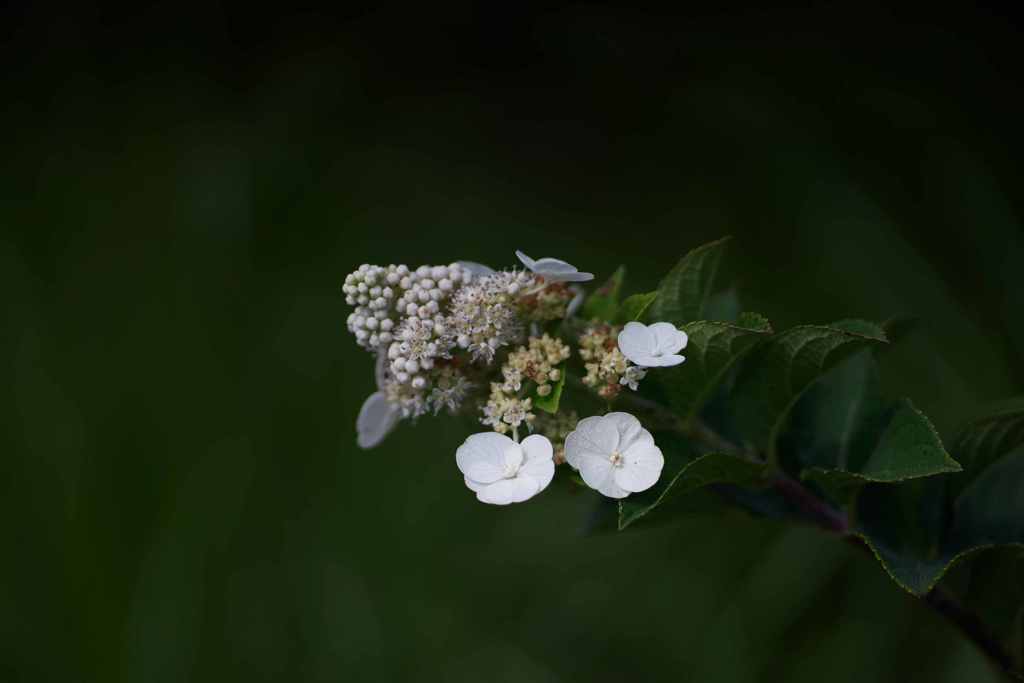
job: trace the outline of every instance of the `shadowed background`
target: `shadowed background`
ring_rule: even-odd
[[[345,331],[344,275],[364,263],[435,264],[464,259],[511,267],[514,249],[564,258],[602,278],[625,262],[628,291],[648,291],[683,252],[728,233],[736,237],[722,282],[738,281],[746,308],[766,314],[776,325],[910,314],[922,319],[918,331],[881,361],[890,392],[911,397],[946,437],[976,404],[1019,393],[1024,382],[1024,237],[1020,228],[1021,83],[1013,69],[1017,20],[974,9],[969,15],[897,14],[838,4],[815,10],[723,11],[671,15],[601,6],[502,13],[463,3],[413,14],[379,10],[292,10],[285,16],[147,2],[129,9],[9,6],[3,10],[0,286],[4,292],[2,522],[9,558],[0,565],[0,681],[70,680],[807,681],[995,681],[974,649],[892,582],[872,559],[818,533],[721,512],[622,535],[584,535],[594,495],[557,484],[529,504],[502,509],[481,506],[464,487],[452,457],[468,425],[439,419],[403,426],[377,450],[357,451],[353,426],[360,403],[374,387],[371,361]]]

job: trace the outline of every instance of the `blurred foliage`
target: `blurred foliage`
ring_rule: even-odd
[[[1019,393],[1024,380],[1019,183],[1021,85],[1012,71],[1013,25],[985,15],[906,17],[850,4],[815,10],[668,15],[605,6],[497,16],[458,3],[425,16],[352,9],[346,18],[309,10],[274,18],[203,5],[142,4],[128,11],[86,6],[67,12],[15,7],[2,25],[5,146],[0,173],[0,268],[9,392],[4,393],[3,530],[11,545],[0,573],[0,680],[188,680],[807,681],[994,681],[979,653],[887,577],[874,560],[816,532],[714,511],[667,526],[626,535],[582,536],[592,498],[557,486],[529,505],[497,510],[480,506],[463,487],[451,457],[465,430],[440,420],[401,429],[376,451],[354,448],[354,415],[373,385],[371,364],[346,335],[340,281],[361,262],[445,263],[460,257],[499,266],[513,263],[513,249],[564,257],[603,280],[625,261],[638,291],[650,291],[683,251],[727,233],[736,236],[726,281],[740,280],[747,305],[778,324],[914,314],[921,327],[880,360],[887,395],[912,396],[946,440],[975,405]]]

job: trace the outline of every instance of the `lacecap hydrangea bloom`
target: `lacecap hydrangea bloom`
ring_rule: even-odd
[[[661,453],[637,418],[620,411],[580,418],[583,395],[590,392],[610,405],[626,387],[636,392],[649,369],[682,362],[677,353],[686,343],[686,335],[667,323],[616,325],[607,320],[575,318],[587,293],[580,284],[594,277],[555,257],[533,259],[516,251],[522,266],[499,270],[468,261],[411,268],[403,264],[380,266],[365,264],[346,277],[342,289],[347,303],[353,307],[346,323],[357,344],[375,357],[375,391],[364,401],[357,418],[357,445],[373,449],[403,421],[414,421],[426,414],[469,415],[491,430],[469,436],[456,452],[456,463],[467,485],[483,503],[503,505],[525,501],[543,491],[551,482],[558,464],[566,463],[578,470],[585,484],[617,499],[652,486],[661,473]]]

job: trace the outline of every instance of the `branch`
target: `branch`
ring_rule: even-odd
[[[1015,670],[1014,660],[984,622],[975,614],[966,608],[946,589],[936,585],[923,599],[938,613],[957,626],[963,635],[970,640],[989,657],[990,661],[1012,680],[1024,680]]]

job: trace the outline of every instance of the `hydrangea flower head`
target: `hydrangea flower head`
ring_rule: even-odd
[[[577,268],[566,262],[558,259],[547,257],[534,260],[521,251],[516,250],[516,255],[526,268],[549,282],[584,282],[594,279],[594,274],[585,272],[579,272]]]
[[[565,438],[565,460],[578,471],[586,484],[608,497],[620,499],[634,492],[644,491],[654,485],[659,478],[664,464],[663,454],[655,444],[652,436],[633,415],[621,412],[612,412],[602,416],[592,416],[579,421],[575,429]]]
[[[471,435],[456,451],[456,462],[465,479],[466,486],[474,491],[481,502],[498,505],[523,502],[546,488],[554,476],[553,448],[551,442],[545,437],[538,434],[531,435],[519,443],[504,435],[493,432],[484,432]]]
[[[678,365],[686,359],[677,353],[687,345],[688,335],[670,323],[660,322],[648,326],[638,322],[628,322],[618,336],[618,348],[624,356],[637,365],[643,367],[666,367]]]

